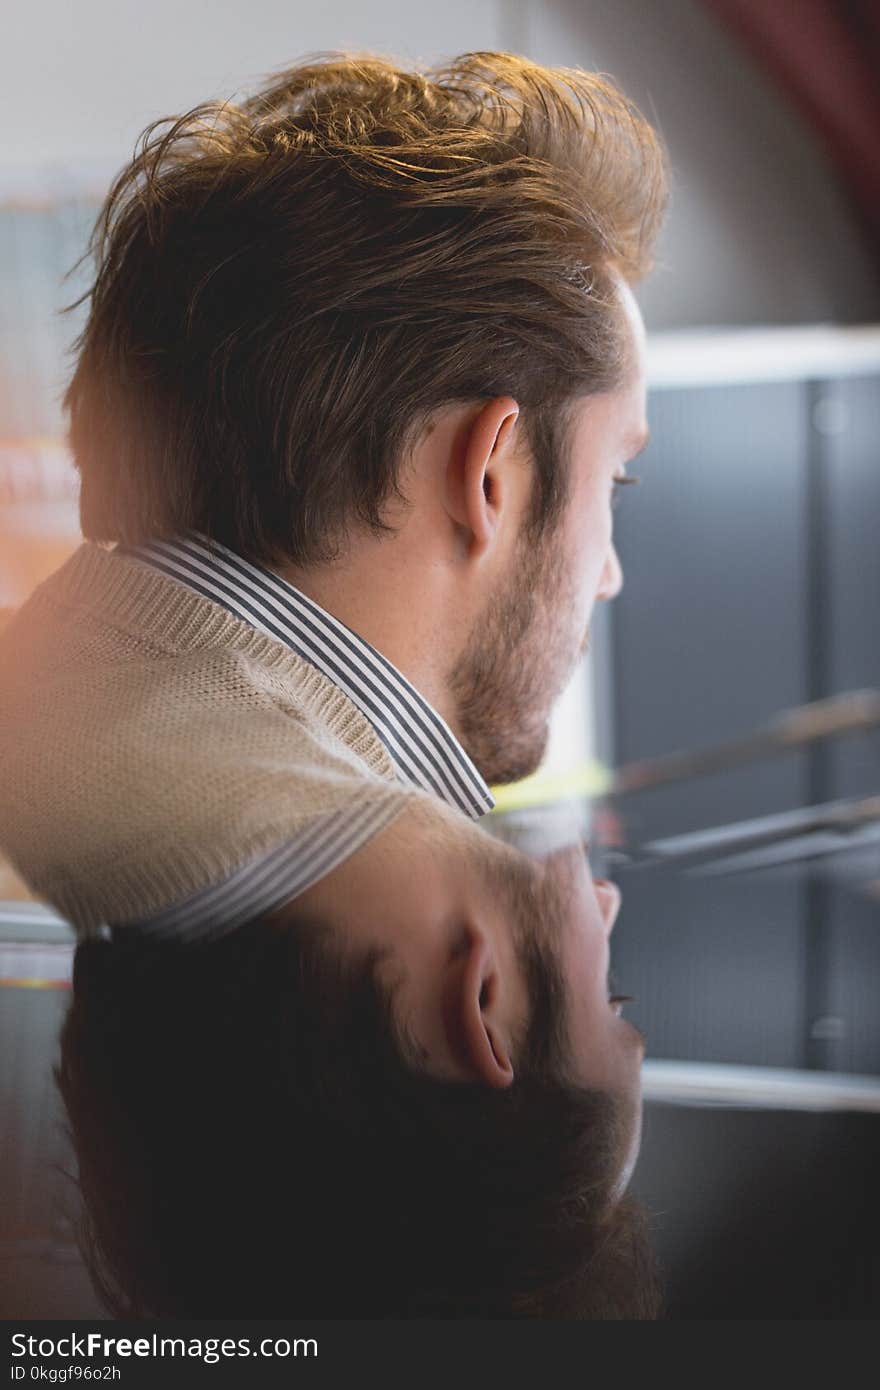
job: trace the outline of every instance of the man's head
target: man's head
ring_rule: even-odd
[[[592,603],[620,586],[607,512],[612,486],[645,426],[640,317],[628,286],[647,273],[666,198],[666,159],[658,136],[608,78],[576,69],[547,68],[512,54],[479,52],[415,73],[375,55],[333,54],[289,68],[241,104],[211,103],[152,129],[108,196],[93,242],[98,271],[67,397],[72,448],[82,477],[81,526],[89,539],[136,542],[193,528],[290,577],[381,649],[444,714],[489,781],[530,771],[544,748],[548,710],[584,642]]]
[[[509,555],[501,546],[488,576],[474,573],[476,597],[468,636],[452,668],[449,680],[457,732],[473,761],[498,783],[515,781],[536,769],[548,743],[550,710],[587,647],[590,619],[595,601],[614,598],[624,582],[612,535],[612,512],[616,490],[626,478],[626,465],[647,443],[644,327],[638,305],[626,281],[616,280],[628,369],[619,389],[575,398],[566,410],[566,454],[560,464],[567,492],[558,517],[546,524],[535,515],[533,497],[521,520],[514,501],[512,526],[515,539]],[[483,475],[490,481],[484,498],[474,493],[476,508],[489,507],[499,491],[496,476],[517,467],[502,456]],[[512,402],[490,402],[483,413],[499,416]]]
[[[437,1078],[506,1089],[516,1079],[515,1055],[537,1058],[530,1031],[536,1024],[546,1043],[541,1066],[570,1083],[613,1091],[628,1100],[632,1114],[638,1110],[643,1039],[608,999],[610,937],[620,906],[619,890],[610,882],[592,879],[582,843],[577,840],[543,859],[531,858],[498,839],[428,795],[405,793],[405,811],[335,869],[267,918],[286,932],[309,920],[331,922],[344,949],[355,956],[374,949],[382,955],[381,979],[393,991],[395,1020],[415,1063]]]
[[[610,938],[621,903],[616,885],[592,878],[582,844],[577,840],[542,860],[520,853],[429,798],[412,797],[406,811],[335,870],[270,918],[286,931],[312,919],[331,922],[344,950],[356,955],[368,950],[380,952],[379,978],[391,992],[394,1022],[412,1064],[435,1078],[503,1090],[514,1085],[520,1073],[549,1075],[567,1085],[600,1091],[614,1097],[620,1146],[616,1158],[616,1188],[622,1192],[631,1174],[640,1142],[642,1035],[622,1017],[620,1003],[609,997]]]
[[[89,943],[78,951],[73,1004],[64,1028],[59,1078],[73,1132],[87,1214],[88,1263],[110,1306],[122,1314],[197,1316],[495,1316],[644,1317],[656,1314],[657,1292],[639,1212],[622,1193],[637,1143],[638,1041],[605,999],[605,944],[616,906],[591,903],[574,853],[533,867],[476,829],[417,845],[429,819],[403,815],[389,840],[326,900],[263,920],[197,948]],[[350,893],[380,894],[361,900],[361,922]],[[443,868],[428,872],[432,848]]]

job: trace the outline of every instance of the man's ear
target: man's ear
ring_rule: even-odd
[[[443,1024],[449,1053],[459,1074],[465,1079],[500,1088],[509,1086],[514,1078],[511,1052],[509,983],[503,979],[489,941],[479,928],[468,924],[463,938],[449,958],[442,987]]]
[[[515,435],[519,406],[512,397],[498,397],[486,403],[472,422],[449,464],[447,483],[447,510],[469,538],[469,552],[477,556],[489,547],[496,533],[501,512],[507,501],[508,467],[515,449]]]

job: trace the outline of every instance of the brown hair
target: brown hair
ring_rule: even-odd
[[[416,1069],[407,1037],[396,1027],[389,991],[378,984],[376,952],[344,960],[326,924],[299,922],[293,931],[257,922],[199,946],[161,944],[90,942],[77,948],[72,1004],[63,1028],[59,1080],[74,1141],[84,1205],[83,1247],[90,1272],[109,1309],[120,1317],[490,1317],[653,1318],[659,1310],[659,1290],[641,1211],[630,1199],[614,1200],[622,1124],[616,1098],[562,1080],[561,981],[549,956],[535,948],[525,958],[531,1013],[514,1084],[506,1089],[439,1081]]]
[[[108,194],[89,245],[97,263],[87,322],[75,345],[79,357],[63,402],[70,413],[70,441],[81,477],[81,526],[88,539],[134,543],[192,527],[259,562],[305,565],[332,560],[353,521],[383,533],[383,504],[396,494],[408,452],[442,406],[510,394],[519,402],[536,478],[530,527],[536,535],[558,515],[565,496],[569,408],[578,397],[620,386],[627,367],[614,275],[633,281],[646,274],[667,197],[667,160],[660,138],[606,75],[542,66],[510,53],[473,52],[423,72],[404,70],[380,55],[332,52],[308,55],[241,103],[211,102],[150,126]]]

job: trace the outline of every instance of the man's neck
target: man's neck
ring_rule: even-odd
[[[450,633],[460,630],[440,590],[439,577],[429,566],[407,566],[392,544],[377,543],[366,553],[349,556],[344,562],[315,568],[275,567],[275,572],[374,647],[404,675],[447,723],[453,733],[457,733],[455,711],[446,679],[459,650],[449,642]]]

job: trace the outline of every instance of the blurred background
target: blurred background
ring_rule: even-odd
[[[108,184],[148,122],[239,91],[311,51],[358,48],[425,63],[474,49],[499,49],[610,74],[665,136],[673,166],[672,200],[653,276],[637,290],[649,333],[649,447],[636,466],[644,485],[627,491],[614,525],[627,585],[596,622],[591,653],[559,707],[546,766],[528,791],[502,804],[498,832],[551,838],[560,806],[589,822],[593,867],[618,879],[626,899],[615,935],[614,979],[647,1037],[645,1138],[634,1186],[650,1209],[672,1318],[863,1318],[880,1309],[880,1203],[870,1176],[880,1160],[880,666],[876,617],[880,595],[880,3],[857,0],[448,0],[444,6],[376,0],[369,7],[329,0],[319,8],[262,0],[229,10],[197,0],[154,0],[148,15],[130,0],[49,1],[10,14],[0,71],[0,607],[13,607],[79,543],[75,484],[59,405],[82,312],[58,314],[86,288],[88,266],[73,272]],[[74,1249],[75,1199],[50,1071],[70,976],[71,934],[0,862],[0,1313],[8,1317],[95,1317],[100,1309]]]

